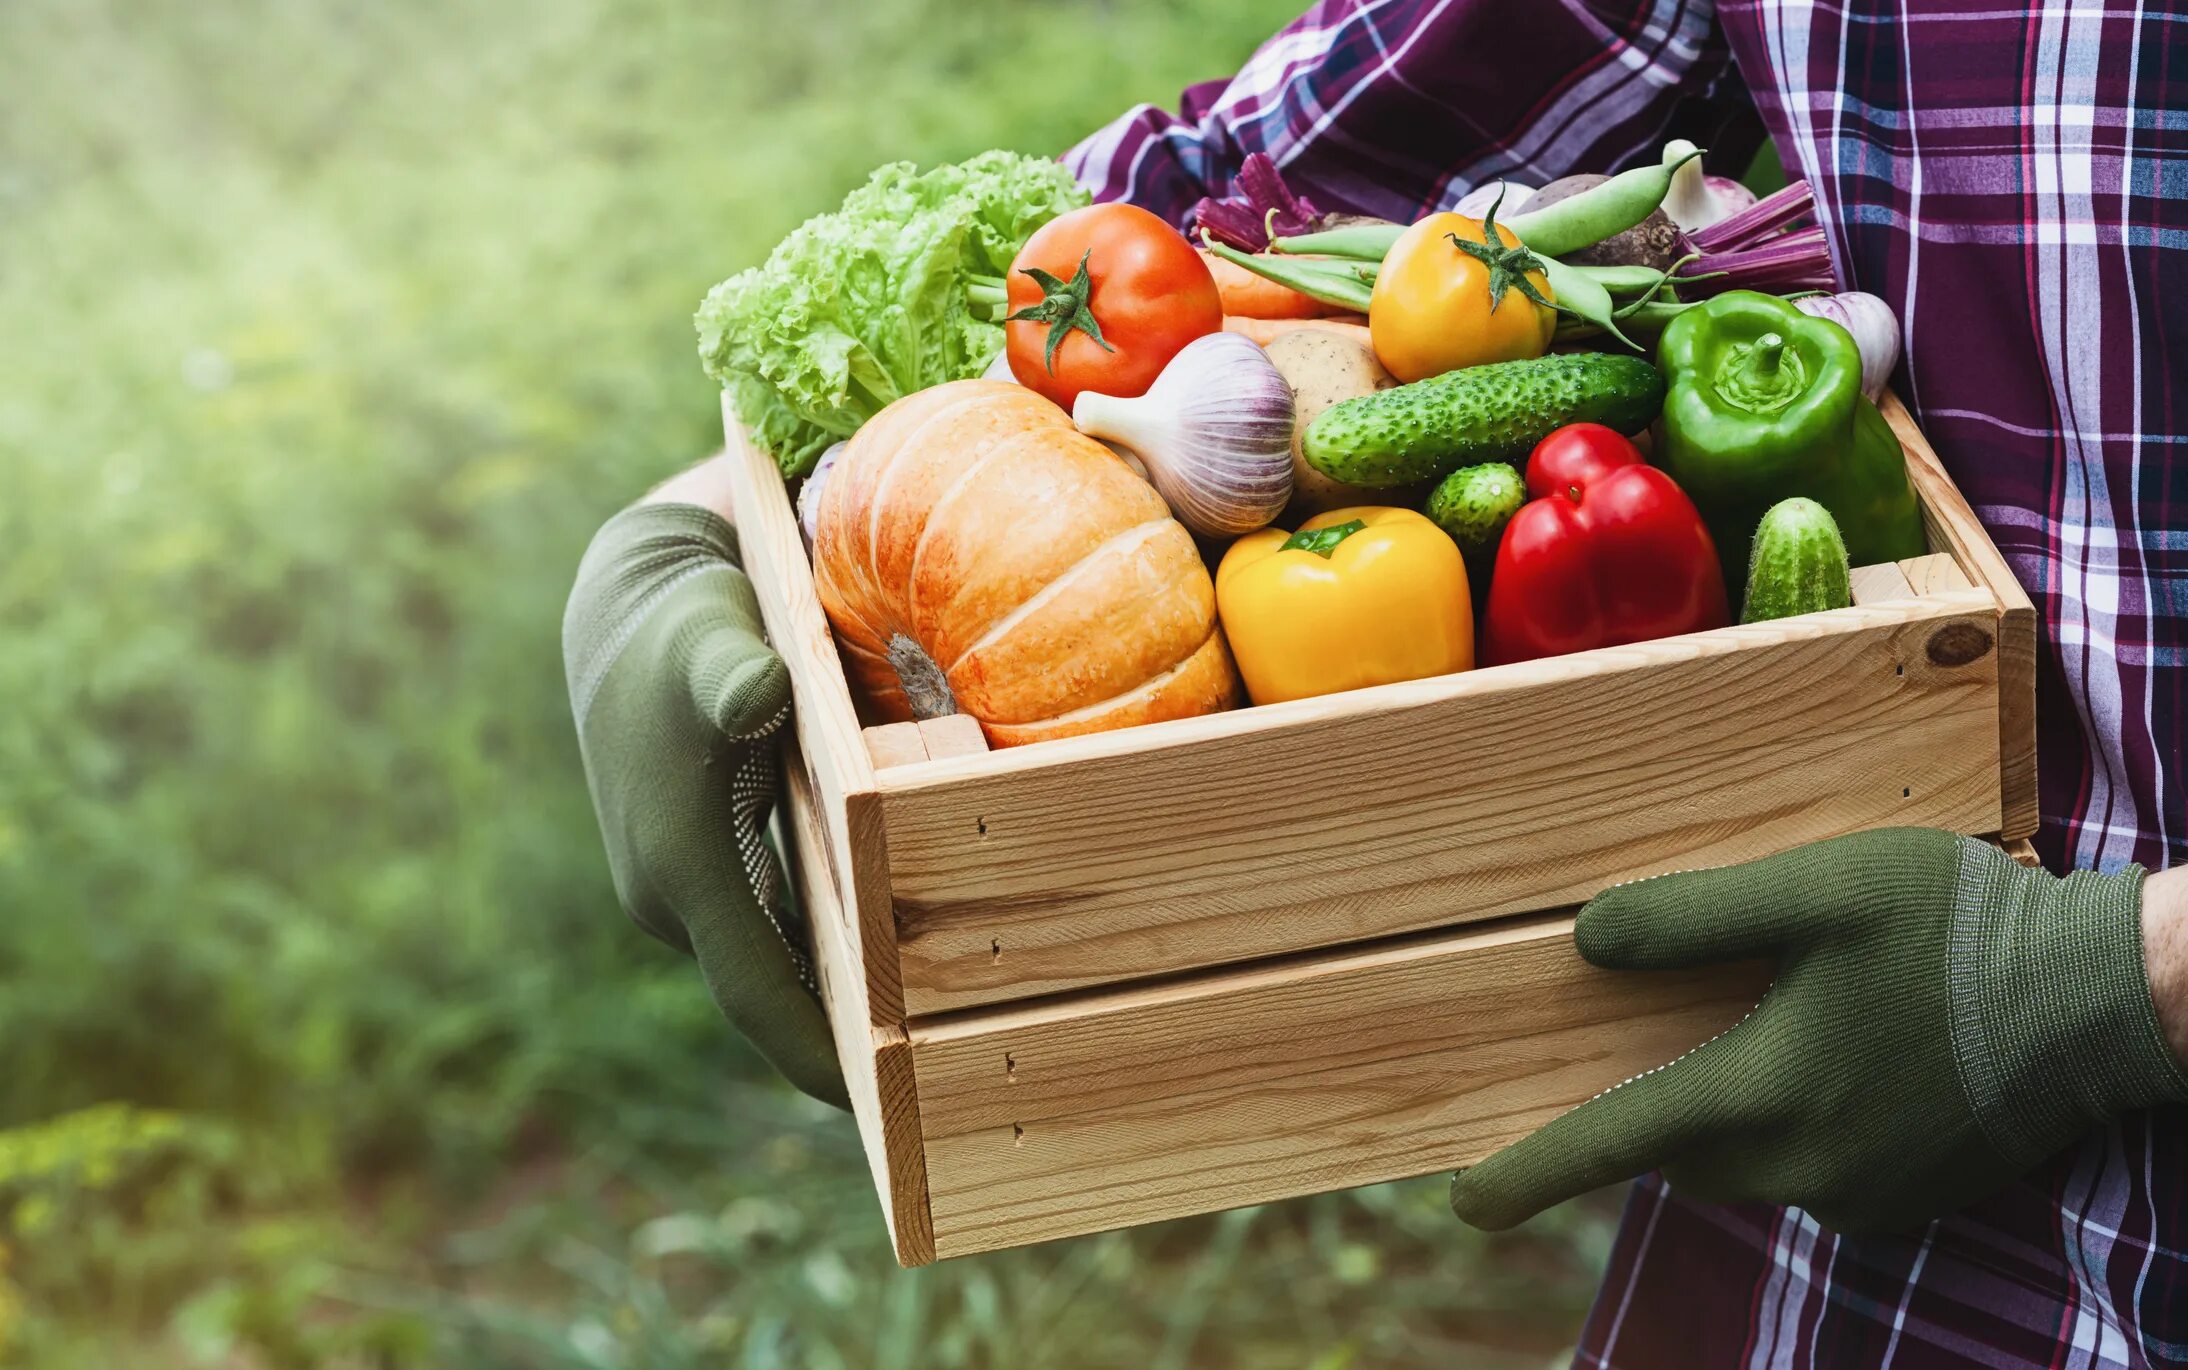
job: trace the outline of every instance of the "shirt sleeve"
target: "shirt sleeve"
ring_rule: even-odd
[[[1324,0],[1261,46],[1233,79],[1190,87],[1175,114],[1147,104],[1134,108],[1072,149],[1063,160],[1098,200],[1130,200],[1177,223],[1202,196],[1225,194],[1245,155],[1262,151],[1281,168],[1288,184],[1321,208],[1405,220],[1449,206],[1480,182],[1504,177],[1535,187],[1576,170],[1611,171],[1657,155],[1665,139],[1684,136],[1710,149],[1709,165],[1742,170],[1764,135],[1736,74],[1710,0]]]

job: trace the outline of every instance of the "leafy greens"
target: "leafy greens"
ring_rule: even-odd
[[[1055,161],[995,150],[920,174],[910,162],[882,166],[835,211],[811,218],[778,244],[765,262],[713,287],[695,315],[702,364],[725,387],[754,439],[772,452],[786,477],[806,474],[824,449],[895,399],[937,383],[979,375],[1001,348],[1000,281],[1027,235],[1054,216],[1090,202],[1088,194]]]

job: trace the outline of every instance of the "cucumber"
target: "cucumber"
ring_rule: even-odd
[[[1490,463],[1458,469],[1443,480],[1430,495],[1425,506],[1426,515],[1455,540],[1467,565],[1471,583],[1478,587],[1486,586],[1506,525],[1526,500],[1525,486],[1518,470],[1506,463]]]
[[[1822,504],[1796,496],[1772,506],[1762,518],[1753,539],[1742,622],[1750,623],[1851,606],[1848,550],[1834,518]]]
[[[1648,425],[1660,413],[1666,386],[1655,368],[1640,358],[1602,353],[1573,353],[1471,367],[1338,403],[1318,416],[1302,435],[1301,453],[1309,465],[1338,481],[1368,487],[1388,487],[1440,479],[1459,467],[1496,462],[1520,465],[1537,442],[1559,427],[1582,421],[1602,423],[1630,436]]]

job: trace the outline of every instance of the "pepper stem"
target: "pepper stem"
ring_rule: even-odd
[[[1355,533],[1362,531],[1367,525],[1359,518],[1336,525],[1310,529],[1303,528],[1293,534],[1279,547],[1278,551],[1299,550],[1310,552],[1328,561],[1338,545]]]
[[[1783,335],[1773,330],[1764,332],[1750,343],[1734,345],[1728,352],[1716,377],[1716,391],[1725,402],[1753,413],[1772,413],[1789,405],[1805,391],[1807,383],[1806,364],[1802,355]]]

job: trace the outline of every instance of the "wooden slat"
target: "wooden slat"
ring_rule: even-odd
[[[1857,829],[1901,822],[1993,833],[1999,824],[1994,601],[1973,591],[1795,618],[938,762],[882,777],[906,1004],[915,1015],[1581,902],[1607,884],[1666,869],[1726,863]]]
[[[1881,563],[1851,568],[1849,576],[1853,604],[1869,605],[1916,597],[1916,593],[1897,563]]]
[[[1922,557],[1907,559],[1896,564],[1915,594],[1922,595],[1969,589],[1972,583],[1950,553],[1933,553]]]
[[[863,739],[874,769],[878,772],[892,766],[914,764],[928,759],[928,751],[919,725],[911,722],[899,722],[868,727],[863,730]]]
[[[877,1026],[866,1000],[867,979],[860,964],[859,931],[824,863],[829,843],[819,802],[794,744],[789,744],[785,774],[787,801],[783,821],[793,878],[810,927],[821,990],[854,1115],[898,1259],[909,1266],[934,1260],[924,1153],[912,1053],[903,1025],[894,1021]]]
[[[1469,1165],[1620,1080],[1664,1062],[1734,1023],[1756,1003],[1767,976],[1755,965],[1671,974],[1612,974],[1589,967],[1571,947],[1569,917],[1552,916],[1150,987],[1086,995],[1062,1004],[999,1009],[911,1025],[938,1255],[945,1257]]]
[[[1934,552],[1948,552],[1973,583],[1988,590],[1999,604],[2000,747],[2002,836],[2008,839],[2033,835],[2038,825],[2035,723],[2036,617],[2033,605],[1909,413],[1896,396],[1887,391],[1880,409],[1901,442],[1911,478],[1922,501]]]
[[[938,760],[954,757],[984,754],[989,750],[984,732],[976,719],[964,714],[952,714],[939,718],[921,721],[916,725],[922,736],[928,758]]]
[[[904,1013],[890,902],[890,876],[875,788],[875,777],[842,666],[817,594],[787,491],[773,459],[750,443],[725,393],[722,408],[735,512],[746,569],[755,589],[769,637],[790,672],[796,704],[792,717],[800,756],[814,790],[827,841],[823,847],[830,875],[859,928],[870,1025],[885,1028],[902,1022]]]

